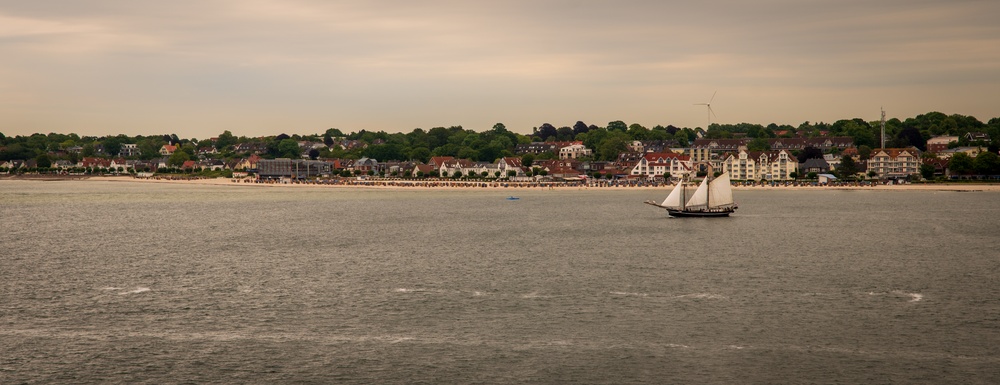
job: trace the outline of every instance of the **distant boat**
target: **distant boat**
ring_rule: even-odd
[[[721,217],[728,216],[738,208],[734,200],[728,171],[713,179],[706,177],[689,199],[685,199],[684,179],[677,183],[665,200],[659,204],[653,201],[644,202],[667,210],[668,215],[675,217]]]
[[[510,200],[518,200],[521,198],[513,196],[510,196],[505,199]]]

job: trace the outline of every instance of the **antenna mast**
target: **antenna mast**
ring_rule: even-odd
[[[886,114],[884,108],[885,107],[881,108],[881,148],[884,149],[885,147],[885,118]]]

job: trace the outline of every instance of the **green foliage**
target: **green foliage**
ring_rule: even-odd
[[[167,164],[173,167],[178,167],[182,166],[184,162],[185,162],[191,159],[187,152],[181,151],[175,151],[169,158]]]
[[[1000,175],[1000,160],[997,154],[992,152],[981,152],[974,158],[973,167],[976,173],[980,175]]]
[[[296,140],[290,138],[288,139],[284,139],[277,143],[277,147],[278,157],[295,159],[301,156],[302,151],[298,144]]]
[[[859,172],[859,168],[854,159],[850,156],[845,155],[841,159],[841,165],[837,169],[838,176],[843,179],[847,180],[851,180]]]
[[[948,168],[952,174],[963,175],[968,175],[973,173],[975,169],[973,158],[963,152],[956,152],[950,159]]]
[[[929,180],[933,178],[934,176],[935,171],[935,167],[932,165],[928,164],[924,163],[926,164],[921,164],[920,169],[920,173],[923,178]]]
[[[748,151],[770,151],[770,144],[766,138],[756,138],[748,143],[747,148]]]
[[[230,149],[233,145],[237,144],[237,140],[234,136],[229,130],[225,130],[222,134],[219,135],[217,140],[215,144],[217,150],[224,151]]]

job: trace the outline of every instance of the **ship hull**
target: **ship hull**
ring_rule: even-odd
[[[725,209],[706,211],[699,210],[695,211],[670,209],[667,209],[668,215],[675,217],[727,217],[736,210],[734,209]]]

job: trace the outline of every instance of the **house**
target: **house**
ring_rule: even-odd
[[[440,167],[443,164],[454,159],[454,157],[448,156],[440,156],[438,157],[432,157],[427,164],[436,168]]]
[[[915,148],[912,147],[908,148],[884,148],[874,150],[867,163],[868,170],[876,173],[879,179],[889,179],[904,178],[914,174],[919,174],[920,156],[920,151]]]
[[[540,154],[546,152],[551,152],[557,155],[563,147],[578,145],[583,146],[583,141],[558,142],[552,141],[554,142],[534,142],[527,144],[519,144],[515,146],[514,154],[525,154],[529,153],[534,154]]]
[[[469,175],[469,172],[475,172],[472,161],[467,159],[451,159],[444,162],[437,167],[439,176],[448,177],[454,176],[456,172],[463,176]]]
[[[85,157],[78,163],[79,167],[90,168],[109,168],[111,165],[111,160],[101,158],[91,157]]]
[[[205,169],[216,171],[226,169],[226,165],[224,161],[216,159],[206,160],[198,163],[198,167],[202,167],[200,168]]]
[[[662,177],[669,174],[670,177],[679,178],[689,173],[691,169],[690,156],[672,153],[646,153],[630,168],[629,175],[634,176],[644,176],[650,179],[657,177]]]
[[[988,134],[984,132],[969,132],[964,136],[970,143],[983,142],[989,142],[990,138]]]
[[[253,155],[257,155],[262,154],[267,152],[267,148],[265,144],[261,143],[240,143],[236,145],[235,144],[233,152],[238,153],[245,153]]]
[[[197,155],[202,155],[217,154],[218,152],[215,146],[211,145],[212,146],[207,146],[199,147],[197,151]]]
[[[559,159],[577,159],[583,157],[590,156],[593,154],[593,150],[587,148],[581,143],[577,144],[574,144],[562,147],[559,150]]]
[[[164,144],[161,148],[159,152],[161,155],[166,156],[172,155],[177,149],[177,146],[169,144]]]
[[[980,153],[985,151],[984,147],[974,146],[964,146],[944,150],[938,153],[938,157],[945,159],[949,159],[955,154],[960,152],[965,153],[971,157],[975,158]]]
[[[351,168],[352,171],[358,171],[364,174],[370,171],[374,173],[379,173],[379,164],[377,160],[370,158],[364,157],[355,161]]]
[[[413,168],[411,174],[412,177],[431,176],[436,176],[436,169],[433,165],[425,164],[416,164]]]
[[[956,136],[937,136],[931,138],[927,140],[927,151],[936,153],[940,153],[948,149],[949,144],[954,142],[958,142],[959,138]]]
[[[823,173],[829,173],[831,169],[830,165],[825,159],[819,158],[813,158],[811,159],[807,159],[800,167],[803,174],[806,174],[814,172],[818,174]]]
[[[131,165],[125,159],[121,158],[112,159],[108,167],[112,169],[117,171],[119,168],[124,171],[129,170]]]
[[[231,168],[234,170],[253,170],[257,169],[258,162],[261,160],[261,157],[256,154],[252,154],[250,157],[242,159],[234,164]]]
[[[501,178],[508,177],[513,171],[515,177],[520,177],[525,175],[525,171],[522,165],[522,162],[520,158],[512,157],[505,157],[497,160],[497,170],[500,171]]]
[[[923,158],[921,160],[922,164],[926,164],[932,166],[934,169],[933,176],[947,176],[947,173],[949,161],[948,159],[934,158]]]

